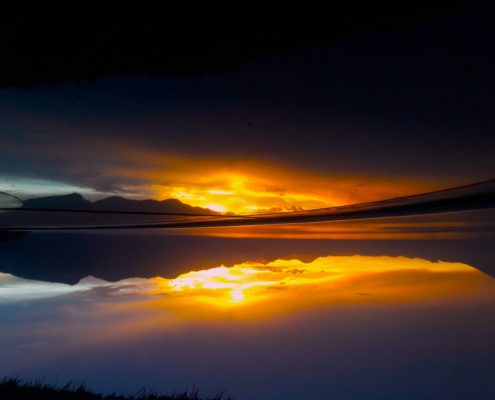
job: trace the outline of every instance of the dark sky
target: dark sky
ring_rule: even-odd
[[[374,26],[351,30],[326,44],[283,55],[277,54],[245,63],[237,71],[188,77],[113,77],[90,84],[71,83],[27,90],[5,89],[0,92],[0,170],[5,187],[24,195],[53,191],[79,191],[160,197],[153,185],[164,187],[222,186],[222,172],[243,173],[272,182],[254,183],[250,188],[286,192],[303,181],[336,188],[340,194],[358,187],[369,187],[374,196],[359,194],[349,201],[444,187],[492,178],[495,170],[494,100],[493,13],[482,8],[463,6],[406,25]],[[199,180],[206,172],[215,179]],[[168,189],[159,193],[174,193]]]

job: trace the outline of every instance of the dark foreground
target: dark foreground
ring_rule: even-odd
[[[32,399],[41,400],[45,399],[56,400],[154,400],[229,400],[222,393],[208,397],[204,397],[199,394],[197,390],[176,394],[164,395],[145,391],[144,389],[133,395],[126,396],[113,394],[105,395],[95,393],[85,387],[84,384],[77,384],[69,383],[62,387],[58,387],[38,382],[32,382],[24,383],[16,378],[5,378],[0,384],[0,398],[7,400],[28,400]]]

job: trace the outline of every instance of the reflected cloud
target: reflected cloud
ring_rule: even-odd
[[[494,280],[468,264],[440,261],[434,262],[418,258],[355,255],[351,256],[327,256],[308,261],[279,259],[268,263],[246,262],[229,267],[223,266],[187,272],[172,279],[157,277],[148,279],[134,278],[111,283],[91,277],[83,279],[76,285],[70,285],[24,280],[5,273],[0,275],[0,302],[21,301],[87,292],[90,300],[101,301],[98,312],[113,313],[116,309],[133,314],[140,310],[146,313],[164,311],[181,319],[248,318],[256,318],[291,312],[307,308],[348,304],[383,304],[427,302],[436,299],[449,299],[473,297],[494,296]],[[107,298],[112,298],[111,307],[105,306]]]
[[[320,257],[308,263],[297,259],[287,260],[278,260],[264,264],[249,262],[235,265],[229,268],[223,266],[185,273],[174,279],[154,278],[157,287],[152,293],[156,295],[166,295],[163,305],[167,307],[171,306],[185,315],[191,314],[191,308],[197,311],[202,308],[209,318],[217,312],[235,309],[238,316],[252,317],[295,311],[302,308],[337,304],[396,303],[421,302],[441,298],[449,298],[468,295],[482,296],[488,293],[484,289],[493,290],[494,281],[476,269],[466,264],[439,261],[435,262],[417,258],[395,257],[373,257],[357,256],[334,256]]]
[[[30,280],[17,277],[13,275],[5,273],[0,273],[0,303],[6,303],[39,299],[49,298],[83,291],[87,291],[96,287],[109,285],[109,283],[92,277],[88,277],[83,279],[76,285]]]
[[[111,388],[117,384],[125,390],[136,391],[135,382],[151,387],[160,387],[167,376],[176,386],[166,390],[188,387],[193,381],[209,392],[231,384],[233,393],[245,393],[246,377],[267,377],[266,387],[271,390],[276,378],[277,389],[291,383],[290,392],[300,386],[299,377],[307,373],[308,388],[352,378],[349,384],[355,385],[354,370],[350,376],[341,362],[351,360],[353,365],[363,366],[358,376],[385,370],[384,385],[390,378],[390,371],[398,371],[396,379],[400,379],[404,370],[397,367],[404,359],[419,364],[441,365],[440,370],[448,369],[452,359],[443,349],[454,349],[456,357],[463,357],[462,373],[467,370],[486,374],[485,381],[491,383],[493,366],[493,312],[495,304],[495,280],[467,264],[402,257],[356,256],[327,256],[303,261],[303,257],[269,262],[249,262],[190,271],[172,278],[132,278],[110,283],[89,277],[72,286],[45,282],[27,281],[3,273],[0,289],[0,358],[0,372],[4,375],[22,374],[27,379],[89,379],[97,389],[99,384]],[[307,364],[327,373],[324,379],[308,370]],[[250,398],[264,398],[265,392],[257,390]],[[473,357],[473,337],[477,344]],[[374,383],[379,376],[370,378]]]

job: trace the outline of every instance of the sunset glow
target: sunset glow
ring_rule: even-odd
[[[475,269],[465,264],[439,261],[433,262],[417,258],[396,257],[342,256],[328,256],[318,258],[311,262],[304,262],[296,259],[288,260],[277,260],[266,264],[249,262],[228,267],[223,266],[185,273],[174,279],[154,278],[156,285],[153,294],[167,294],[166,304],[173,305],[174,297],[196,308],[202,304],[222,309],[245,308],[249,315],[288,311],[304,307],[331,304],[390,302],[412,302],[423,301],[438,296],[458,296],[482,288],[475,283],[489,279]]]
[[[435,187],[427,183],[418,184],[417,182],[376,181],[368,186],[363,178],[337,178],[293,171],[289,169],[269,167],[256,167],[250,172],[229,172],[210,170],[209,164],[206,160],[203,167],[194,165],[190,168],[197,168],[193,174],[182,171],[182,165],[178,165],[176,173],[172,178],[180,181],[173,185],[161,182],[169,179],[168,174],[156,173],[146,174],[156,182],[148,190],[153,197],[160,200],[174,198],[193,206],[207,208],[222,213],[249,214],[306,210],[377,200],[401,195],[412,194],[421,190],[427,190]],[[201,172],[203,168],[207,172]]]
[[[216,182],[209,183],[207,178],[205,183],[199,182],[189,182],[187,185],[161,189],[160,198],[175,198],[190,205],[210,209],[221,213],[230,212],[238,214],[249,214],[273,211],[277,212],[326,207],[334,204],[331,199],[321,196],[309,194],[303,194],[292,191],[283,186],[277,188],[266,180],[262,180],[249,176],[233,175],[210,179]],[[210,184],[215,185],[211,189]]]

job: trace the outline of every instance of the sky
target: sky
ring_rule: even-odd
[[[132,198],[177,198],[186,203],[223,212],[252,213],[257,211],[307,209],[381,199],[490,179],[495,168],[493,101],[491,93],[494,88],[491,21],[485,13],[473,7],[467,10],[454,9],[440,16],[404,28],[386,27],[355,30],[327,45],[285,55],[275,55],[245,64],[236,71],[185,78],[161,78],[119,77],[88,83],[33,88],[29,90],[5,89],[0,90],[0,188],[25,198],[54,194],[78,192],[93,200],[115,194]]]

